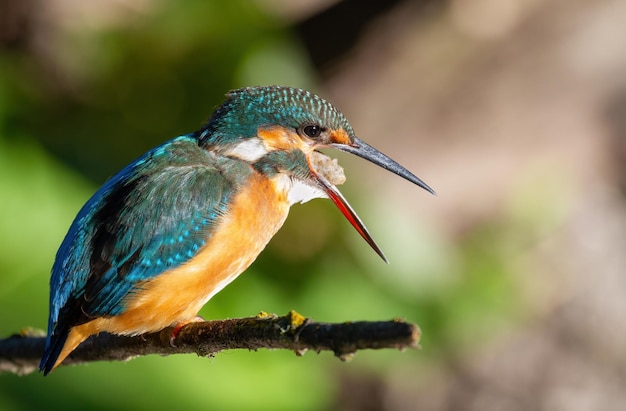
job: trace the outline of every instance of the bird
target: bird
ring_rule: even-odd
[[[60,365],[75,348],[90,336],[103,332],[121,335],[139,335],[173,326],[178,328],[198,318],[197,314],[207,301],[248,268],[283,224],[291,205],[317,198],[329,198],[364,239],[386,263],[386,258],[362,222],[336,186],[341,178],[336,166],[319,166],[320,149],[333,148],[361,157],[435,194],[429,186],[401,165],[357,137],[344,115],[329,102],[308,91],[284,86],[256,86],[232,90],[198,131],[176,137],[146,152],[107,180],[81,208],[58,249],[51,271],[48,326],[44,352],[39,367],[45,376]]]

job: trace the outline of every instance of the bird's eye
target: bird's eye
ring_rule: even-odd
[[[323,130],[323,128],[317,125],[308,125],[303,128],[303,131],[306,136],[313,138],[319,137]]]

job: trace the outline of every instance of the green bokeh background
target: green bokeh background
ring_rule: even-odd
[[[419,324],[423,328],[422,350],[360,352],[352,362],[342,363],[328,353],[308,353],[302,357],[283,351],[225,352],[212,359],[183,356],[138,358],[127,363],[99,363],[58,369],[47,379],[36,373],[22,377],[0,374],[0,409],[4,411],[35,409],[192,409],[237,410],[249,409],[302,410],[334,409],[341,391],[344,377],[381,379],[405,375],[423,379],[449,357],[480,343],[481,338],[521,315],[523,303],[516,298],[511,274],[520,269],[512,249],[532,237],[546,220],[511,209],[511,214],[490,221],[454,246],[436,235],[427,223],[407,230],[402,204],[391,214],[384,198],[369,199],[355,171],[365,163],[342,160],[350,181],[343,191],[372,230],[394,264],[384,265],[326,200],[294,207],[286,225],[250,270],[210,301],[200,314],[206,318],[249,316],[264,311],[283,314],[293,309],[321,321],[386,320],[398,316]],[[161,1],[133,23],[99,29],[83,28],[63,31],[61,45],[49,68],[42,57],[7,49],[0,52],[0,306],[0,336],[7,336],[27,327],[42,329],[46,327],[49,271],[58,245],[79,208],[106,178],[146,150],[174,136],[196,129],[222,99],[225,90],[242,86],[277,83],[316,90],[319,82],[305,51],[286,23],[244,1]]]

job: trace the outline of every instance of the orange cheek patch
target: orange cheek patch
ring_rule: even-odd
[[[343,144],[348,146],[351,142],[349,135],[342,129],[337,129],[339,130],[334,130],[330,131],[330,138],[333,143]]]
[[[283,127],[276,126],[276,127],[263,128],[259,129],[257,133],[258,137],[262,139],[268,151],[285,150],[287,151],[299,148],[300,149],[304,149],[305,144],[297,133],[294,132]]]

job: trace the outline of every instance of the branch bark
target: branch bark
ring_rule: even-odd
[[[260,348],[293,350],[297,355],[302,355],[308,350],[319,351],[331,351],[342,360],[349,360],[358,350],[371,349],[419,347],[420,330],[418,326],[398,319],[380,322],[318,323],[291,310],[285,317],[262,313],[254,317],[189,323],[181,328],[172,344],[171,339],[173,328],[167,328],[161,331],[130,337],[113,335],[105,333],[91,337],[83,343],[66,359],[62,365],[78,364],[95,361],[125,361],[135,357],[153,354],[165,355],[187,353],[210,357],[224,350],[235,349],[256,350]],[[26,332],[0,340],[0,373],[7,372],[23,375],[36,371],[44,349],[45,337]]]

